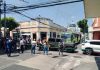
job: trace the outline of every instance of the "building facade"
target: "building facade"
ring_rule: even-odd
[[[57,24],[56,24],[51,20],[47,18],[36,18],[35,20],[24,22],[20,22],[19,24],[21,25],[17,28],[20,33],[20,36],[26,37],[24,36],[30,36],[33,41],[33,39],[37,40],[41,40],[46,39],[47,40],[49,38],[60,38],[61,36],[61,32],[63,32],[67,29],[66,28]],[[17,31],[15,30],[14,30],[13,33]]]
[[[94,21],[93,26],[92,24],[93,28],[93,39],[100,40],[100,18],[95,18]]]
[[[93,21],[92,27],[89,28],[89,35],[90,33],[89,37],[92,37],[89,39],[100,40],[100,18],[95,18]]]

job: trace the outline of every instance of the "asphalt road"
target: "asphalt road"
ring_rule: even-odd
[[[30,53],[30,50],[26,51],[22,54],[14,53],[13,52],[12,57],[7,57],[5,53],[5,55],[0,55],[0,70],[100,70],[100,56],[96,56],[92,55],[93,56],[83,55],[81,50],[80,49],[80,45],[79,45],[76,53],[66,53],[65,51],[63,56],[61,55],[59,56],[57,51],[51,51],[50,50],[49,55],[44,55],[43,52],[36,51],[38,52],[34,55]]]

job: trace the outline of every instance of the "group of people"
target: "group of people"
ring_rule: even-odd
[[[25,48],[27,47],[31,47],[31,53],[34,54],[35,54],[35,53],[37,47],[39,51],[43,51],[45,52],[43,53],[48,55],[49,47],[48,43],[46,41],[40,42],[42,41],[37,41],[34,39],[30,44],[30,46],[26,46],[26,42],[25,39],[21,39],[17,42],[16,40],[16,43],[13,42],[11,38],[7,38],[5,42],[5,50],[7,54],[8,57],[10,57],[13,49],[12,48],[12,44],[16,45],[15,46],[15,50],[13,51],[17,51],[19,53],[24,53]]]
[[[41,42],[42,41],[37,41],[37,43],[34,39],[34,41],[32,41],[31,53],[34,54],[35,54],[35,51],[37,47],[39,51],[44,51],[44,54],[48,55],[49,48],[49,44],[45,41]]]
[[[10,57],[12,52],[16,52],[17,48],[21,46],[18,45],[20,44],[16,39],[16,41],[10,38],[6,38],[4,42],[5,44],[5,48],[4,46],[5,53],[6,53],[8,57]]]
[[[21,39],[17,42],[18,41],[12,41],[12,39],[8,38],[6,40],[6,45],[5,49],[8,57],[10,57],[12,52],[12,44],[16,46],[14,46],[15,48],[14,52],[15,51],[17,51],[19,53],[24,53],[25,47],[26,47],[25,44],[26,43],[25,39]],[[31,53],[34,54],[36,53],[36,48],[38,48],[38,51],[43,51],[44,54],[48,55],[49,48],[50,46],[46,40],[42,41],[40,40],[36,41],[35,39],[30,43],[31,47],[30,45],[31,49]],[[63,52],[64,46],[63,42],[59,42],[59,55],[62,54],[63,56]],[[15,42],[17,43],[14,43]]]
[[[9,38],[6,38],[4,42],[5,44],[5,45],[4,49],[7,54],[8,57],[10,57],[12,52],[14,52],[23,53],[26,48],[30,46],[28,46],[27,47],[27,43],[25,39],[23,38],[18,40]],[[30,45],[32,43],[28,44]]]
[[[37,50],[41,50],[39,51],[43,50],[43,53],[47,55],[48,55],[49,48],[50,46],[48,42],[44,41],[43,42],[39,41],[37,43],[34,39],[34,41],[32,41],[31,53],[35,54],[35,50],[37,46],[39,49]],[[64,47],[64,42],[59,42],[58,45],[59,55],[63,55]]]

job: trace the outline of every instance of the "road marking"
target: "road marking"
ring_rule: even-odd
[[[64,70],[72,68],[70,66],[72,63],[73,65],[74,57],[72,57],[68,58],[68,61],[63,64],[57,64],[54,69],[57,70]]]
[[[76,61],[73,67],[76,67],[80,65],[81,61],[80,60],[76,60]]]
[[[68,62],[66,63],[62,66],[62,70],[65,70],[67,68],[68,69],[72,68],[69,66],[73,63],[72,62]]]
[[[74,68],[75,67],[80,65],[80,60],[78,59],[73,58],[75,57],[71,57],[67,59],[69,60],[65,63],[61,65],[57,64],[55,67],[55,70],[69,70]]]

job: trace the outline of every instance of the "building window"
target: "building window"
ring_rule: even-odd
[[[47,32],[40,32],[41,37],[40,35],[41,39],[42,40],[47,39]]]
[[[33,33],[33,40],[36,40],[36,33]]]
[[[57,38],[60,38],[60,35],[57,35]]]
[[[50,32],[50,38],[52,38],[52,32]]]
[[[56,32],[53,32],[53,38],[56,38]]]

